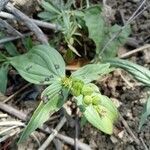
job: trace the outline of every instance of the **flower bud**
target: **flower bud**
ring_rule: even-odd
[[[92,97],[88,95],[86,96],[84,96],[83,101],[86,105],[90,105],[92,102]]]

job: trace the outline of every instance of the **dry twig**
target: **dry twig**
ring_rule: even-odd
[[[136,143],[138,146],[140,144],[140,140],[137,138],[128,125],[128,124],[122,116],[120,113],[120,118],[122,122],[128,133],[129,133]]]
[[[5,31],[10,34],[10,33],[16,36],[17,34],[17,36],[21,36],[23,35],[8,23],[4,20],[3,21],[0,17],[0,26],[2,29],[3,27]]]
[[[41,43],[46,44],[48,45],[48,41],[46,37],[40,28],[26,15],[16,8],[10,3],[8,3],[5,8],[10,12],[14,14],[17,18],[24,22],[29,28],[30,30],[34,32],[38,39]]]
[[[30,18],[30,20],[34,22],[34,23],[40,27],[46,28],[54,30],[58,31],[56,30],[61,30],[61,27],[55,24],[50,23],[43,21]],[[13,15],[9,13],[3,12],[4,11],[0,12],[0,17],[8,19],[17,20],[19,19]]]
[[[6,103],[16,96],[18,94],[27,88],[32,84],[30,83],[27,84],[20,89],[16,92],[4,100],[4,103]]]
[[[13,36],[4,38],[0,40],[0,44],[1,44],[15,40],[26,37],[27,36],[29,36],[33,34],[31,33],[25,33],[27,34],[22,34],[22,36]]]
[[[64,116],[59,123],[56,127],[56,128],[52,130],[52,132],[48,138],[46,140],[41,146],[38,150],[45,150],[48,146],[58,133],[58,132],[64,125],[66,121],[66,119]]]
[[[6,104],[2,103],[0,103],[0,110],[1,110],[11,115],[12,116],[14,116],[24,121],[28,120],[27,119],[27,115],[24,113]],[[56,137],[70,145],[74,146],[75,142],[74,139],[73,139],[69,137],[58,133],[56,136]],[[79,141],[78,142],[78,148],[80,148],[82,150],[91,150],[91,148],[86,144]],[[47,134],[51,134],[52,132],[52,130],[51,130],[47,127],[44,126],[44,127],[39,128],[41,131]]]
[[[147,44],[143,46],[138,48],[126,53],[121,55],[119,58],[126,58],[130,57],[130,56],[135,54],[136,53],[142,51],[146,49],[149,49],[150,51],[150,44]]]

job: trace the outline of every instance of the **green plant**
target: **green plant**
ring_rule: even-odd
[[[116,25],[116,24],[112,26],[105,22],[104,18],[102,14],[103,9],[102,6],[98,5],[94,5],[87,8],[76,9],[74,10],[72,6],[73,2],[74,1],[67,1],[67,3],[61,0],[62,1],[59,0],[55,1],[42,1],[42,7],[45,8],[43,12],[39,13],[39,17],[45,20],[51,21],[51,22],[55,23],[60,26],[60,33],[63,33],[64,37],[69,49],[70,49],[76,54],[80,57],[80,51],[76,51],[76,41],[80,45],[82,49],[82,41],[79,40],[82,39],[83,33],[84,35],[84,39],[85,37],[94,41],[96,47],[95,51],[96,51],[95,59],[102,60],[112,57],[115,57],[117,53],[119,47],[125,43],[131,31],[129,26],[127,26],[124,30],[120,31],[121,27],[122,26]],[[119,32],[118,36],[112,41],[107,46],[103,52],[103,50],[105,46],[108,42],[114,35],[118,33]],[[80,36],[80,38],[77,37]]]
[[[80,35],[81,39],[84,33],[88,39],[94,41],[96,54],[94,59],[102,63],[93,64],[89,64],[81,68],[74,72],[69,76],[66,75],[65,70],[65,62],[59,53],[52,47],[44,45],[39,45],[33,46],[32,40],[30,38],[23,41],[23,43],[28,52],[22,55],[19,54],[13,43],[7,43],[4,45],[7,52],[11,57],[6,57],[4,54],[0,53],[0,63],[1,61],[0,76],[1,79],[0,84],[0,91],[5,92],[6,89],[8,66],[11,65],[18,71],[21,76],[29,82],[36,84],[49,86],[41,93],[41,101],[23,132],[20,138],[19,142],[21,142],[25,139],[35,130],[43,124],[52,114],[60,109],[66,101],[69,95],[72,95],[75,99],[76,103],[83,115],[82,120],[83,122],[88,121],[96,128],[108,134],[113,133],[113,125],[117,119],[118,115],[118,112],[115,106],[109,98],[101,94],[97,86],[91,82],[109,73],[115,68],[121,68],[132,74],[135,78],[143,83],[147,86],[150,86],[150,71],[143,67],[135,64],[128,61],[114,58],[117,53],[118,48],[125,42],[130,33],[130,28],[128,25],[123,31],[119,25],[108,25],[105,21],[102,15],[103,8],[98,5],[90,6],[84,9],[74,10],[72,6],[74,1],[73,0],[65,2],[62,0],[49,0],[45,1],[42,1],[42,6],[45,10],[38,15],[43,19],[50,21],[58,25],[58,29],[63,36],[63,39],[61,35],[58,41],[64,40],[69,49],[67,55],[71,56],[70,50],[80,56],[80,52],[76,51],[76,42],[82,45],[78,38]],[[148,100],[141,118],[140,129],[150,113],[149,104],[149,100]],[[117,33],[119,33],[117,37],[109,43],[109,40]]]
[[[13,42],[7,42],[3,44],[4,48],[7,51],[2,52],[4,53],[0,52],[0,80],[1,78],[0,83],[0,92],[4,93],[6,92],[7,82],[7,76],[9,68],[9,62],[7,58],[7,56],[12,56],[12,57],[21,55],[20,54],[17,50],[17,49]],[[28,38],[25,38],[22,40],[23,44],[27,51],[30,49],[31,49],[31,48],[33,45],[32,41],[30,37],[26,37]],[[0,36],[1,38],[5,37],[5,36],[2,32]]]
[[[81,27],[77,20],[79,16],[81,16],[83,15],[81,11],[73,10],[71,10],[71,7],[74,2],[73,0],[69,0],[65,3],[63,0],[59,0],[53,1],[55,0],[49,1],[45,1],[43,0],[41,4],[41,5],[44,9],[44,12],[39,13],[39,17],[45,20],[50,21],[58,25],[58,30],[61,30],[62,35],[63,34],[66,45],[67,43],[68,48],[72,50],[73,52],[79,56],[81,56],[80,55],[73,45],[76,40],[78,43],[77,36],[81,36],[82,35],[78,32],[78,28],[82,28]]]
[[[67,77],[65,73],[65,64],[63,59],[59,53],[53,48],[49,46],[43,45],[38,45],[33,47],[30,51],[25,54],[19,56],[11,57],[7,58],[8,62],[18,71],[23,78],[32,83],[37,84],[44,85],[48,85],[41,95],[42,100],[38,107],[35,111],[28,124],[21,136],[19,142],[21,142],[29,136],[33,131],[39,127],[48,119],[50,115],[59,110],[66,101],[69,94],[75,97],[76,102],[78,106],[82,112],[84,117],[94,126],[105,133],[110,134],[113,132],[113,125],[119,115],[115,106],[109,98],[101,94],[96,85],[91,82],[113,70],[110,67],[109,63],[99,64],[91,64],[87,65],[72,73],[70,77]]]
[[[125,70],[131,74],[132,74],[134,78],[138,80],[142,83],[143,83],[143,86],[150,87],[150,70],[148,70],[148,69],[144,67],[131,62],[127,60],[117,59],[119,58],[115,58],[106,60],[104,61],[111,64],[109,65],[113,66],[111,67],[121,68]],[[141,129],[141,128],[144,124],[145,123],[147,118],[150,114],[150,99],[149,97],[144,107],[143,112],[141,116],[141,119],[139,125],[139,129]]]

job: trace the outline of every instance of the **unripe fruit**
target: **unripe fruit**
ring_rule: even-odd
[[[100,101],[100,97],[96,95],[92,97],[92,104],[95,105],[99,105],[101,100]]]
[[[93,93],[93,89],[89,86],[88,85],[84,85],[82,89],[82,94],[85,95],[91,95]]]
[[[71,92],[73,96],[79,96],[81,94],[81,90],[82,89],[73,87],[72,89],[71,87]]]
[[[83,101],[86,105],[90,105],[92,102],[92,97],[88,95],[86,96],[84,96]]]
[[[72,81],[72,84],[71,91],[74,96],[79,96],[81,94],[81,90],[82,90],[84,84],[81,80],[75,79]]]

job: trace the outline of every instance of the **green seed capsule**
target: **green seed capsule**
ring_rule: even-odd
[[[79,88],[71,88],[71,92],[73,96],[79,96],[81,93],[81,89]]]
[[[84,84],[81,80],[75,79],[72,81],[71,93],[75,96],[79,96],[81,94],[82,88]]]
[[[100,97],[95,95],[95,96],[92,97],[92,104],[95,105],[99,105],[101,100]]]
[[[91,95],[93,92],[93,90],[90,86],[84,85],[82,89],[82,94],[85,95]]]
[[[88,96],[84,96],[83,101],[86,105],[90,105],[92,102],[92,97],[87,95]]]

